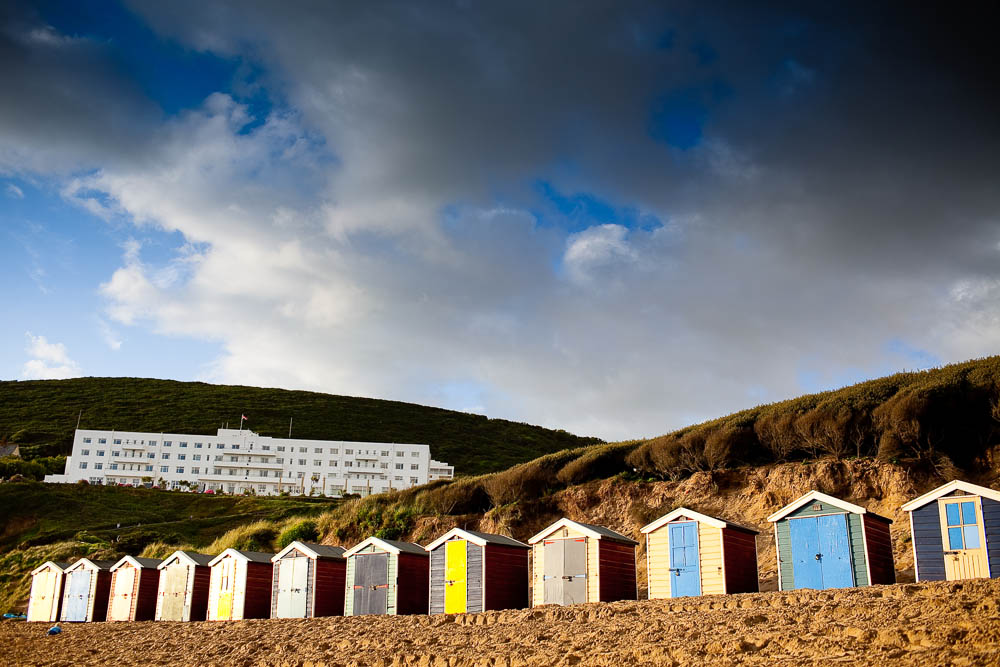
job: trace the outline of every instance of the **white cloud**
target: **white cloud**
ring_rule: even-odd
[[[18,199],[23,199],[24,197],[23,191],[16,185],[12,183],[8,183],[6,187],[6,191],[8,194],[8,196]]]
[[[563,260],[569,275],[579,283],[590,283],[601,269],[611,268],[622,263],[630,263],[636,259],[636,253],[627,240],[628,229],[622,225],[612,224],[604,224],[589,228],[581,232],[569,236]]]
[[[28,343],[25,350],[31,358],[23,366],[21,375],[22,379],[63,379],[81,376],[79,365],[69,357],[68,352],[64,344],[60,343],[51,343],[43,336],[36,336],[26,331]]]

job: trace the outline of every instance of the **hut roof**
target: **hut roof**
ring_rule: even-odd
[[[65,569],[67,571],[85,568],[103,570],[110,570],[116,563],[115,561],[93,560],[86,558],[80,558]]]
[[[573,521],[567,518],[564,518],[549,526],[529,539],[529,544],[534,544],[542,540],[556,530],[565,527],[572,528],[586,535],[595,539],[607,539],[637,546],[638,542],[626,536],[605,527]]]
[[[213,556],[190,551],[178,550],[171,554],[161,562],[158,568],[162,569],[166,567],[174,560],[184,560],[188,565],[203,566],[208,566],[214,558]]]
[[[129,564],[137,568],[143,568],[156,569],[163,562],[159,559],[135,557],[128,555],[126,555],[114,564],[111,569],[113,571],[127,564]]]
[[[336,559],[342,559],[346,550],[342,547],[317,544],[297,541],[294,541],[272,557],[272,561],[276,561],[280,559],[291,550],[296,549],[305,553],[315,558]]]
[[[210,566],[213,566],[222,560],[227,557],[234,557],[242,559],[249,562],[265,563],[270,564],[274,554],[268,553],[237,550],[232,548],[228,548],[223,552],[212,559],[209,563]]]
[[[697,521],[707,524],[716,528],[730,528],[754,534],[760,534],[757,530],[731,522],[697,512],[684,507],[680,507],[641,528],[642,533],[647,534],[656,530],[679,517],[689,517]]]
[[[440,546],[453,537],[458,537],[463,538],[480,546],[485,546],[491,544],[523,548],[531,548],[527,544],[506,536],[462,529],[456,527],[446,533],[425,547],[426,551],[431,551]]]
[[[801,507],[813,501],[821,501],[837,507],[851,513],[862,514],[866,514],[890,523],[893,521],[888,518],[869,511],[865,508],[828,495],[815,490],[813,490],[804,495],[767,517],[767,521],[772,522],[777,522]]]
[[[33,570],[32,569],[31,575],[33,576],[45,569],[53,568],[63,572],[69,567],[70,563],[64,562],[47,561],[42,564]]]
[[[904,511],[913,511],[927,504],[951,493],[956,490],[965,492],[972,495],[982,496],[1000,502],[1000,492],[992,489],[967,482],[959,480],[954,480],[918,497],[901,506]]]
[[[392,540],[385,540],[373,536],[368,538],[343,554],[344,557],[351,556],[359,552],[368,545],[372,545],[382,550],[397,554],[404,553],[418,554],[423,556],[427,556],[427,552],[419,545],[407,542]]]

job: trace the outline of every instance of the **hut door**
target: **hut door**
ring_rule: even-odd
[[[990,574],[984,536],[980,499],[967,497],[955,500],[941,500],[940,507],[945,549],[944,554],[946,581],[976,578],[988,578]]]
[[[233,601],[235,585],[236,563],[233,557],[228,557],[216,566],[220,568],[218,598],[216,620],[233,620]]]
[[[162,599],[160,607],[160,620],[181,621],[185,619],[186,588],[188,568],[180,563],[164,569],[160,576],[164,581],[163,588],[161,593]]]
[[[587,602],[587,577],[586,538],[572,538],[545,541],[543,559],[544,575],[544,603],[566,605]]]
[[[86,621],[88,608],[91,582],[91,572],[86,569],[79,569],[66,574],[65,593],[62,616],[63,621]]]
[[[669,525],[670,579],[670,584],[671,597],[694,596],[701,596],[700,568],[697,523],[692,521],[675,523]]]
[[[28,621],[51,621],[58,578],[58,574],[51,569],[46,569],[33,577],[31,591],[29,600]]]
[[[464,613],[468,610],[467,599],[467,540],[452,540],[445,543],[446,552],[445,579],[445,613]]]
[[[125,566],[115,571],[115,582],[110,609],[109,620],[122,621],[131,620],[131,606],[134,586],[137,572],[136,568]]]
[[[810,588],[817,589],[850,587],[854,584],[846,513],[821,516],[789,519],[790,537],[793,561],[793,573],[795,588]]]
[[[282,618],[304,618],[306,614],[308,563],[309,559],[304,557],[292,557],[279,560],[278,584],[277,617]]]
[[[388,610],[387,602],[388,584],[388,553],[369,553],[355,555],[354,608],[353,615],[374,614],[386,614]]]

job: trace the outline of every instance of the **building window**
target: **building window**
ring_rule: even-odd
[[[323,452],[322,448],[314,448],[314,453],[320,454]]]
[[[219,468],[213,468],[213,470],[212,474],[216,475],[220,475],[221,473],[221,469]]]
[[[192,470],[192,474],[198,475],[199,473],[200,475],[200,468],[198,467],[193,467]]]
[[[118,468],[118,464],[116,463],[113,463],[109,464],[109,469],[112,470],[117,470]]]
[[[224,443],[217,443],[216,446],[217,449],[224,449]]]
[[[396,456],[398,457],[402,457],[404,456],[404,452],[402,451],[396,451]]]
[[[82,462],[79,464],[79,468],[82,469],[87,469],[87,462]]]
[[[415,451],[411,452],[411,457],[419,457],[419,453],[420,452]]]
[[[176,467],[175,470],[176,473],[183,474],[184,472],[184,467]]]
[[[419,481],[417,477],[410,477],[410,483],[413,484],[417,484]]]
[[[118,457],[120,454],[120,452],[115,450],[113,450],[112,453],[112,457]]]
[[[389,451],[381,451],[380,454],[383,457],[388,457],[389,455]]]
[[[285,447],[283,446],[277,446],[277,451],[279,452],[283,452],[285,451]]]
[[[103,465],[101,462],[97,462],[94,466],[94,469],[102,469]]]
[[[284,458],[277,458],[276,461],[279,464],[284,464]]]
[[[238,450],[240,449],[240,445],[238,444],[232,444],[231,447],[231,449]]]
[[[106,438],[101,438],[98,440],[98,444],[106,444]]]
[[[148,452],[147,456],[150,460],[151,459],[155,458],[155,453],[153,452]]]
[[[304,472],[300,471],[297,474],[297,478],[301,479],[302,478],[304,477]]]
[[[172,446],[172,441],[164,441],[162,446],[167,447]],[[179,442],[180,446],[185,446],[186,443],[180,443]],[[151,441],[151,445],[156,443]]]
[[[202,443],[195,443],[195,448],[202,448]]]
[[[145,467],[145,471],[148,472],[152,472],[153,470],[153,466],[151,465],[146,465]]]
[[[388,469],[389,464],[386,462],[384,462],[380,464],[380,468],[383,469]]]
[[[201,459],[201,454],[194,454],[193,456],[193,460],[198,461],[202,460]]]
[[[302,466],[306,465],[306,460],[304,459],[299,459],[298,461],[298,465]]]
[[[178,460],[185,460],[186,456],[184,453],[178,455]]]
[[[300,447],[299,449],[299,453],[305,453],[307,452],[307,448],[305,447]]]
[[[236,470],[234,469],[230,469],[229,468],[228,473],[231,476],[235,476],[236,472]]]
[[[402,470],[404,466],[402,463],[396,463],[395,465],[395,469],[398,470]]]
[[[329,460],[328,463],[329,467],[336,467],[338,466],[338,462],[335,460]]]
[[[330,452],[334,455],[338,455],[339,453],[339,448],[333,448]]]
[[[89,444],[92,442],[91,438],[87,437],[83,438],[83,443],[88,444]]]
[[[354,452],[353,449],[345,449],[345,455],[353,455]]]
[[[411,464],[411,470],[419,470],[419,464]]]
[[[345,461],[345,467],[353,467],[353,462],[351,461]]]
[[[400,476],[396,476],[394,477],[395,481],[402,481],[402,477]]]
[[[90,452],[91,451],[87,449],[83,449],[80,453],[84,456],[89,456]]]
[[[231,455],[229,458],[229,461],[232,462],[238,462],[238,456]]]
[[[261,447],[263,451],[270,451],[270,446],[266,445],[265,445]]]
[[[322,461],[320,460],[314,460],[313,463],[313,465],[318,467],[322,465]]]
[[[214,460],[217,461],[222,461],[224,457],[221,455],[215,455]]]
[[[120,439],[115,439],[113,443],[113,444],[120,445],[122,444],[122,440]]]
[[[163,454],[162,452],[162,459],[164,459],[165,460],[170,458],[170,453],[168,453],[164,452]]]
[[[105,455],[105,450],[97,450],[97,456],[102,457]]]
[[[160,472],[165,473],[167,473],[169,470],[169,466],[161,466],[160,468]]]

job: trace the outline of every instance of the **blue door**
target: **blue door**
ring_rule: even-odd
[[[63,621],[74,621],[83,622],[87,620],[87,613],[89,605],[89,598],[91,579],[91,572],[86,569],[80,569],[67,574],[62,612],[61,616]]]
[[[671,585],[671,597],[696,596],[701,595],[697,526],[696,522],[681,522],[669,525],[669,538]]]
[[[854,583],[846,514],[790,519],[789,524],[793,563],[794,587],[819,589],[852,587]]]

